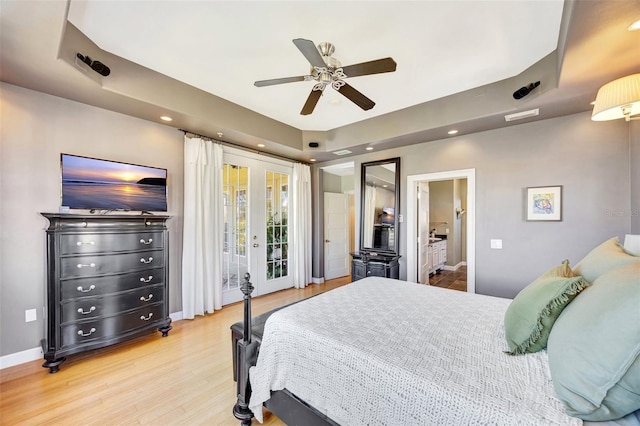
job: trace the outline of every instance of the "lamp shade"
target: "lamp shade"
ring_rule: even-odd
[[[592,120],[597,121],[605,121],[623,118],[628,119],[629,117],[640,113],[640,73],[627,76],[613,81],[602,86],[598,91],[592,114]]]

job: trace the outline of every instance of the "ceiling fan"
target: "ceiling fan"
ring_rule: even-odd
[[[310,40],[300,38],[292,40],[311,65],[310,75],[255,81],[254,86],[259,87],[302,81],[312,81],[316,82],[301,111],[300,115],[308,115],[312,113],[326,86],[330,85],[344,96],[364,110],[369,110],[374,107],[375,103],[360,92],[345,82],[345,78],[381,73],[392,72],[396,70],[396,63],[391,57],[351,65],[343,67],[338,59],[331,56],[335,50],[334,44],[326,42],[321,43],[317,46]]]

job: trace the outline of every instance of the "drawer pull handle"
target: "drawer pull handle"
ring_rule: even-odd
[[[150,277],[149,275],[147,279],[146,279],[143,277],[140,278],[140,282],[148,283],[152,281],[153,277],[151,274]]]
[[[152,262],[153,261],[153,257],[150,257],[146,260],[143,258],[140,259],[140,262],[143,263],[148,264]]]
[[[97,265],[95,263],[92,263],[88,264],[78,264],[77,267],[78,268],[80,269],[84,267],[89,267],[93,268]]]
[[[78,246],[87,245],[91,245],[91,246],[95,245],[95,243],[94,241],[84,242],[79,241],[75,244]]]
[[[142,316],[140,318],[141,320],[148,321],[152,318],[153,314],[154,313],[149,313],[148,317]]]
[[[88,333],[84,333],[82,330],[78,330],[77,334],[81,336],[85,337],[89,336],[95,332],[96,332],[96,329],[92,327]]]
[[[150,301],[153,297],[153,294],[148,294],[150,295],[146,298],[143,296],[140,297],[140,300],[146,302]]]
[[[145,240],[141,238],[140,240],[140,244],[151,244],[153,242],[153,238],[149,238],[146,242]]]
[[[84,315],[89,314],[94,311],[96,310],[96,308],[95,306],[91,306],[89,310],[85,312],[83,308],[78,308],[77,312]]]
[[[95,285],[90,285],[88,289],[86,291],[82,286],[78,286],[77,289],[80,292],[86,293],[91,291],[95,289],[96,288]]]

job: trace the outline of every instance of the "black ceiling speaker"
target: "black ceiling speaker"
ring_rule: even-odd
[[[86,64],[92,69],[96,72],[106,77],[110,74],[110,68],[99,61],[92,61],[90,57],[80,54],[82,53],[77,53],[76,55],[78,59],[79,59]]]
[[[530,84],[526,87],[522,87],[514,92],[513,95],[514,99],[520,99],[526,96],[527,95],[534,89],[540,85],[540,81],[538,81]]]
[[[311,148],[317,148],[319,147],[319,143],[317,142],[309,142],[308,146]]]

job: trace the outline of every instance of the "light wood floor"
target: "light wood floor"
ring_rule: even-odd
[[[118,345],[68,357],[57,374],[49,374],[47,369],[41,367],[42,360],[0,370],[0,424],[5,425],[200,425],[238,425],[231,411],[236,399],[236,386],[232,374],[230,325],[242,319],[242,304],[238,303],[224,308],[212,315],[174,322],[168,338],[162,338],[156,333]],[[299,289],[290,289],[254,299],[252,305],[252,314],[257,315],[282,305],[350,283],[350,276]],[[265,425],[284,425],[276,416],[266,415]]]

